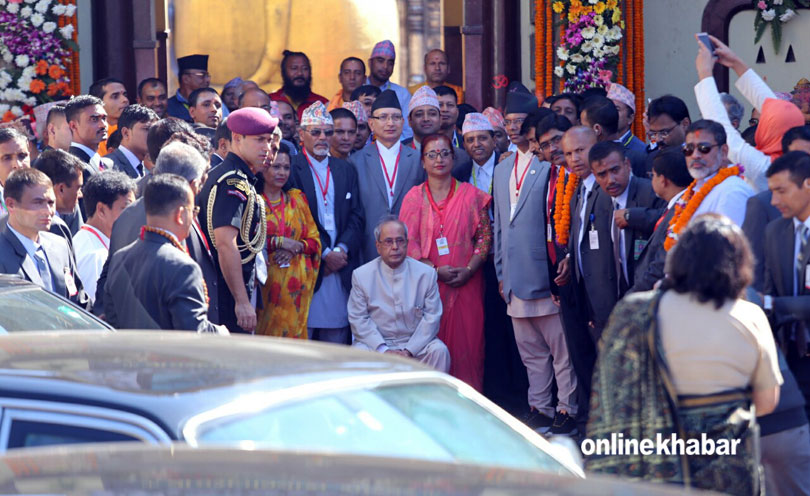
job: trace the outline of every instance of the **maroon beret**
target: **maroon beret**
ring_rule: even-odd
[[[229,114],[226,120],[227,127],[233,133],[244,135],[256,135],[269,133],[273,133],[278,124],[278,119],[271,116],[266,110],[256,107],[245,107],[237,110]]]

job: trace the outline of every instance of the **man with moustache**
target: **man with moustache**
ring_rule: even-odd
[[[386,90],[374,101],[370,123],[376,141],[365,146],[363,150],[352,155],[349,160],[356,168],[359,184],[359,190],[364,211],[365,227],[361,260],[365,263],[376,257],[377,253],[373,230],[378,221],[386,215],[398,215],[404,196],[412,187],[425,181],[425,174],[418,152],[410,147],[402,145],[400,141],[404,122],[399,100],[393,90]]]
[[[107,113],[108,136],[113,134],[118,128],[118,121],[124,109],[129,105],[129,101],[126,89],[122,81],[115,78],[107,78],[94,82],[89,88],[88,93],[102,100],[104,108]],[[99,144],[99,153],[104,157],[107,153],[106,140]]]
[[[271,100],[287,102],[295,110],[300,121],[303,111],[316,101],[327,104],[328,99],[311,91],[312,80],[310,61],[306,53],[284,50],[281,65],[281,72],[284,84],[275,92],[269,95]]]
[[[232,133],[231,151],[220,165],[213,169],[199,195],[200,214],[199,219],[200,225],[215,262],[218,278],[220,320],[232,333],[252,333],[256,325],[256,305],[261,303],[257,301],[256,280],[263,285],[267,278],[266,263],[262,254],[266,242],[265,203],[256,190],[261,171],[274,160],[281,136],[277,120],[264,110],[256,108],[243,108],[228,116],[227,124]]]
[[[112,161],[102,158],[98,151],[99,144],[107,139],[107,115],[101,100],[91,95],[81,95],[70,100],[66,105],[65,110],[66,118],[71,130],[72,138],[69,153],[79,158],[84,164],[83,176],[85,183],[90,176],[112,167]]]
[[[441,118],[440,133],[445,135],[450,139],[453,146],[458,148],[462,146],[462,142],[461,138],[457,133],[457,123],[459,116],[459,111],[457,98],[457,93],[451,88],[447,86],[438,86],[433,89],[439,102]]]
[[[413,95],[420,87],[427,86],[435,90],[439,86],[445,86],[454,90],[457,96],[457,104],[464,103],[464,92],[462,87],[446,82],[451,71],[448,56],[442,49],[432,49],[424,56],[424,73],[426,77],[425,82],[410,86],[408,89]]]
[[[605,206],[611,221],[611,245],[613,249],[613,260],[617,277],[617,294],[619,299],[633,286],[636,262],[654,229],[654,225],[664,208],[664,201],[656,196],[649,179],[632,176],[630,161],[627,157],[625,148],[620,142],[606,141],[593,146],[589,153],[589,160],[593,174],[602,192],[608,194],[600,196],[600,200],[611,203]],[[615,220],[615,213],[619,211],[628,211],[632,209],[640,209],[633,225],[625,223],[626,227],[620,227]]]
[[[138,103],[154,111],[160,119],[166,118],[167,114],[168,99],[166,86],[162,81],[156,78],[146,78],[139,83],[138,88],[137,104]]]
[[[209,139],[212,137],[215,130],[222,118],[222,102],[220,97],[214,88],[201,88],[192,92],[189,96],[189,112],[192,118],[194,128],[198,133],[206,135],[210,134]],[[200,128],[205,128],[204,132],[200,133]]]
[[[356,118],[352,112],[341,107],[335,109],[330,112],[334,125],[334,134],[330,140],[329,149],[329,154],[334,157],[344,160],[348,160],[348,156],[353,150],[355,144],[357,132],[357,122]]]
[[[390,78],[393,73],[396,55],[393,43],[389,40],[384,40],[375,45],[368,61],[369,69],[369,75],[366,81],[366,85],[372,85],[378,88],[382,91],[391,90],[396,94],[399,104],[399,108],[404,113],[409,107],[409,103],[411,96],[409,91],[405,88],[390,81]],[[402,139],[406,139],[411,137],[413,133],[407,120],[407,116],[403,115],[404,120],[403,122]]]
[[[296,132],[297,121],[295,112],[292,106],[288,103],[284,101],[276,101],[278,112],[279,127],[282,134],[282,139],[292,145],[290,149],[290,155],[293,156],[298,153],[300,144],[298,142]]]
[[[426,85],[418,89],[411,98],[408,109],[408,118],[411,124],[413,132],[413,137],[405,139],[402,143],[413,148],[421,153],[421,141],[426,137],[432,134],[443,132],[441,128],[443,120],[441,112],[441,104],[435,91]],[[469,168],[470,160],[469,156],[464,149],[459,147],[461,142],[458,146],[454,145],[454,168]]]
[[[344,112],[354,117],[348,110],[340,108],[328,113],[322,103],[316,102],[304,111],[301,124],[302,153],[292,158],[290,184],[304,192],[319,231],[322,249],[322,262],[309,312],[308,323],[308,333],[311,339],[348,345],[350,338],[350,330],[346,306],[351,283],[351,272],[358,265],[363,235],[363,214],[358,187],[357,173],[352,165],[333,154],[329,156],[329,134],[333,133],[337,125],[334,116],[340,116]],[[353,136],[347,145],[352,146]],[[344,116],[338,120],[349,120]]]
[[[351,96],[354,90],[363,85],[366,77],[366,67],[364,62],[360,59],[356,57],[348,57],[341,62],[338,78],[341,88],[333,97],[327,108],[330,112],[337,108],[341,108],[344,103],[351,101]]]

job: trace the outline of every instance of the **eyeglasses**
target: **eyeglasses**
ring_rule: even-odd
[[[390,121],[394,123],[398,123],[402,121],[404,116],[400,115],[381,115],[379,116],[372,116],[371,119],[375,119],[379,121],[384,122]]]
[[[196,71],[186,71],[185,74],[203,78],[204,79],[210,79],[211,77],[210,73],[206,72]]]
[[[328,138],[333,136],[335,131],[331,130],[312,129],[308,129],[307,132],[313,137],[317,138],[321,136],[322,134],[326,137]]]
[[[448,158],[453,153],[449,150],[446,149],[439,151],[431,151],[424,154],[424,155],[432,160],[436,160],[440,155],[443,158]]]
[[[403,246],[407,244],[407,239],[401,237],[397,238],[386,238],[380,241],[382,244],[390,248],[396,246],[403,245]]]
[[[545,141],[539,144],[538,146],[540,150],[544,151],[550,148],[553,143],[553,145],[557,145],[561,142],[562,136],[563,135],[560,135],[555,137],[548,141]]]
[[[699,143],[696,145],[691,143],[685,145],[682,149],[684,156],[689,157],[697,150],[702,154],[706,154],[710,152],[714,148],[721,145],[717,144],[703,143]]]
[[[677,123],[668,129],[657,131],[649,131],[647,134],[650,139],[656,141],[659,139],[663,140],[667,138],[670,133],[679,125]]]

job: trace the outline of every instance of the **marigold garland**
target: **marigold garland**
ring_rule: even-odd
[[[697,209],[709,193],[718,185],[731,176],[740,176],[743,171],[743,167],[739,165],[734,166],[721,169],[715,176],[704,184],[697,193],[694,193],[694,188],[697,184],[697,180],[693,180],[683,195],[675,205],[675,212],[668,226],[667,236],[664,244],[665,250],[669,251],[677,242],[679,234],[686,228]]]
[[[580,182],[580,178],[576,174],[568,173],[562,180],[558,179],[556,185],[555,202],[554,223],[556,234],[557,243],[564,246],[567,245],[570,232],[571,218],[570,206],[571,201]]]

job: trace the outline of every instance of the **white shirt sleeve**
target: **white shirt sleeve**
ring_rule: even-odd
[[[743,75],[739,77],[735,84],[735,86],[752,106],[761,111],[765,100],[770,98],[775,99],[777,98],[775,94],[753,69],[748,69]]]
[[[745,179],[757,192],[767,190],[767,181],[764,175],[771,163],[770,157],[746,142],[741,136],[738,130],[732,126],[725,108],[722,102],[713,77],[702,79],[695,87],[695,92],[698,104],[703,118],[715,121],[723,125],[727,135],[727,142],[729,149],[728,155],[730,160],[743,166]]]

